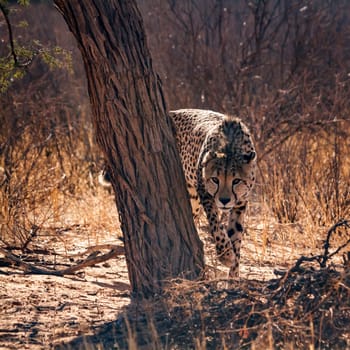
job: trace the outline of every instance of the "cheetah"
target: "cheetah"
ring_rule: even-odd
[[[197,222],[201,206],[204,210],[207,217],[211,234],[215,242],[216,252],[220,261],[229,268],[229,278],[238,278],[241,241],[244,230],[243,222],[249,194],[253,187],[255,181],[256,153],[250,133],[247,128],[240,119],[208,110],[188,109],[182,109],[169,112],[174,125],[178,150],[180,154],[192,207],[194,218]]]

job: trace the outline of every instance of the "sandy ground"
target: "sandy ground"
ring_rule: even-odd
[[[116,320],[123,306],[129,303],[129,285],[126,265],[124,256],[117,257],[92,267],[87,267],[71,276],[60,277],[56,276],[25,274],[12,268],[4,267],[0,268],[0,349],[50,349],[54,345],[83,334],[91,334],[95,328],[108,321]],[[91,246],[86,238],[78,235],[76,231],[68,231],[60,238],[70,243],[69,256],[84,250],[81,248]],[[60,257],[55,257],[57,267],[62,268],[64,259]],[[82,258],[71,258],[69,261],[72,266]],[[111,240],[100,238],[99,244],[106,243],[111,244]],[[47,260],[47,265],[50,265],[50,257],[42,256],[42,261]]]
[[[0,349],[50,349],[63,342],[67,342],[77,336],[93,334],[98,327],[109,321],[116,320],[130,300],[129,295],[129,284],[126,264],[124,255],[92,267],[86,268],[72,276],[61,277],[42,275],[26,275],[17,269],[0,266]],[[285,268],[292,263],[294,256],[292,249],[283,245],[277,245],[264,238],[268,231],[270,238],[273,233],[273,228],[260,224],[249,222],[249,233],[245,238],[242,251],[241,277],[246,278],[269,279],[274,277],[273,270],[276,266],[277,261],[280,268]],[[70,223],[70,229],[59,230],[59,239],[56,233],[47,239],[56,252],[72,256],[88,247],[97,244],[123,244],[119,238],[120,232],[112,234],[100,227],[100,232],[94,234],[92,239],[88,233],[92,229],[87,225],[74,224]],[[213,251],[213,247],[207,235],[201,230],[200,235],[205,243],[206,257],[209,266],[215,266],[215,277],[225,277],[227,271],[216,264]],[[53,257],[41,256],[42,262],[53,265]],[[54,263],[63,265],[67,260],[56,256]],[[72,265],[80,260],[78,258],[72,258],[67,262]],[[114,215],[110,220],[116,220]]]

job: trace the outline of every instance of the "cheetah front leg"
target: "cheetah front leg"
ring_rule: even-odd
[[[227,230],[227,234],[230,239],[232,244],[233,260],[232,264],[230,267],[229,276],[234,278],[239,276],[239,270],[240,254],[241,242],[244,230],[243,226],[244,216],[246,208],[246,204],[244,204],[239,207],[231,209],[228,221]]]
[[[188,193],[189,193],[192,210],[192,213],[195,224],[198,225],[199,221],[200,211],[200,202],[199,197],[197,191],[192,185],[188,184],[187,187]]]
[[[209,195],[210,194],[206,194],[201,196],[201,202],[206,214],[209,224],[210,231],[213,237],[215,242],[216,252],[220,262],[226,266],[231,268],[235,261],[235,257],[234,253],[231,239],[227,236],[227,220],[221,221],[219,215],[218,210],[214,201],[214,198]]]

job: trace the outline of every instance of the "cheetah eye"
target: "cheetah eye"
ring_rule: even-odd
[[[236,185],[242,181],[239,179],[234,179],[232,182],[233,187],[235,185]]]
[[[218,185],[219,183],[219,179],[216,177],[211,177],[211,181]]]

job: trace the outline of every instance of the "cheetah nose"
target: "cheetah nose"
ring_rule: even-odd
[[[219,198],[220,202],[225,206],[230,200],[230,198],[224,197],[223,198]]]

